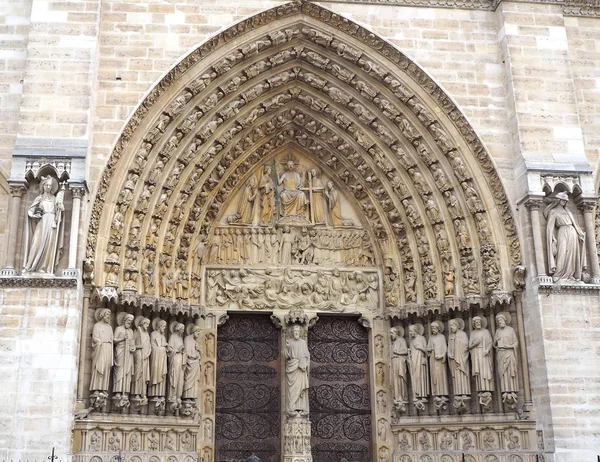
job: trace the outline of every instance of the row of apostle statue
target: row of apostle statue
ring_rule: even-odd
[[[418,323],[410,325],[408,329],[408,344],[404,336],[404,330],[402,326],[391,327],[391,354],[392,384],[395,409],[405,413],[408,402],[409,384],[412,390],[412,402],[417,410],[425,411],[428,399],[431,395],[436,411],[445,410],[450,394],[450,382],[453,390],[453,406],[460,413],[468,410],[468,401],[471,397],[471,378],[473,378],[480,405],[488,412],[492,407],[492,393],[495,389],[494,360],[494,351],[496,359],[495,364],[502,401],[508,409],[515,409],[519,387],[518,382],[517,336],[513,328],[509,326],[511,315],[503,312],[496,315],[497,326],[493,338],[487,327],[487,319],[481,315],[472,318],[472,330],[469,336],[464,330],[465,326],[464,320],[460,318],[451,319],[448,323],[449,332],[448,339],[443,335],[444,325],[441,321],[431,321],[429,339],[425,340],[423,324]]]
[[[151,401],[154,413],[161,416],[168,410],[169,414],[191,416],[197,413],[196,401],[200,394],[201,351],[198,341],[201,331],[200,327],[192,323],[187,326],[177,321],[170,322],[169,328],[170,334],[167,342],[167,321],[157,317],[151,322],[148,318],[123,312],[117,313],[117,327],[113,330],[111,323],[111,311],[106,308],[100,308],[95,311],[96,321],[92,334],[92,365],[90,389],[93,407],[98,411],[105,411],[112,378],[112,408],[126,413],[129,407],[138,412]],[[153,332],[149,333],[151,323]]]

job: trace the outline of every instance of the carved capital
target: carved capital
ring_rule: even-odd
[[[539,210],[543,205],[543,200],[539,198],[530,198],[523,204],[531,211],[539,211]]]
[[[592,200],[587,199],[589,200],[584,200],[579,203],[578,205],[579,209],[585,213],[592,213],[595,209],[598,203],[597,199],[590,199]]]
[[[85,193],[85,188],[81,187],[72,187],[71,190],[72,197],[75,199],[81,199]]]
[[[10,188],[10,193],[11,197],[16,197],[21,198],[26,191],[26,189],[25,185],[21,184],[12,184],[8,187]]]

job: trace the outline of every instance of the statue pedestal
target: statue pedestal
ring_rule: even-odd
[[[283,462],[312,462],[311,447],[310,441],[311,433],[311,424],[308,416],[288,416],[286,422],[284,429],[284,443]]]

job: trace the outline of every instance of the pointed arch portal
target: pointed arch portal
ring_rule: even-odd
[[[326,9],[310,3],[293,2],[270,9],[237,24],[208,40],[175,65],[137,107],[117,142],[101,178],[91,214],[87,241],[84,279],[105,303],[113,301],[179,319],[201,317],[207,342],[203,368],[222,375],[221,341],[216,332],[232,312],[267,312],[280,328],[296,322],[311,327],[319,313],[357,318],[369,331],[368,376],[355,375],[348,380],[367,391],[360,415],[372,412],[372,429],[361,428],[381,461],[390,456],[390,424],[383,352],[391,319],[426,323],[439,316],[510,304],[513,289],[512,270],[521,264],[521,249],[508,199],[487,150],[458,107],[424,70],[387,42],[362,27]],[[225,408],[213,376],[205,374],[198,408],[211,419]],[[479,409],[477,401],[464,405],[462,411],[448,411],[445,402],[404,408],[409,415],[448,413]],[[491,413],[514,408],[510,396],[485,403]],[[321,367],[323,383],[345,370],[333,360]],[[211,431],[205,431],[201,455],[212,461]],[[252,372],[252,367],[227,363],[228,370]],[[493,311],[485,312],[493,324]]]

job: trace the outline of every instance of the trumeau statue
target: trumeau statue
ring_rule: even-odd
[[[560,192],[555,195],[556,200],[543,211],[547,221],[546,229],[547,235],[548,271],[554,282],[563,281],[581,281],[583,271],[586,267],[585,234],[578,225],[571,212],[567,209],[568,195],[564,192]]]
[[[41,194],[36,197],[27,211],[28,220],[25,229],[25,248],[23,273],[42,273],[53,274],[57,263],[62,251],[64,234],[64,223],[63,219],[64,207],[64,187],[59,191],[58,183],[56,179],[50,176],[44,176],[40,183]]]
[[[399,407],[408,402],[407,364],[408,354],[408,349],[406,341],[404,338],[404,330],[401,326],[391,327],[390,333],[391,341],[391,356],[392,378],[394,407]]]
[[[186,361],[184,375],[183,398],[197,399],[200,394],[200,379],[201,365],[200,363],[202,355],[198,343],[201,332],[201,328],[191,323],[187,328],[187,335],[184,340],[184,345]]]
[[[167,325],[166,321],[156,317],[152,322],[153,331],[150,336],[151,340],[150,375],[150,385],[148,395],[154,397],[164,397],[166,393],[167,369],[167,360],[168,352],[171,348],[168,344],[165,335]]]
[[[113,390],[116,395],[121,394],[129,394],[131,387],[133,372],[133,358],[136,347],[133,337],[133,332],[131,326],[135,316],[122,312],[117,315],[118,327],[115,329],[114,338],[115,349],[114,354],[115,359],[114,364],[114,379]]]
[[[424,402],[426,402],[429,394],[429,377],[427,363],[427,346],[425,338],[422,334],[424,330],[422,324],[418,323],[409,326],[410,345],[409,352],[409,361],[411,381],[413,393],[413,400],[417,408],[424,409]]]
[[[148,383],[150,379],[150,364],[151,346],[150,337],[148,333],[148,329],[150,324],[150,320],[142,316],[137,316],[134,322],[136,329],[134,333],[135,348],[134,359],[134,375],[132,387],[132,394],[137,395],[141,397],[145,397],[147,392]]]
[[[104,308],[100,308],[95,311],[96,322],[93,328],[92,337],[92,370],[90,387],[90,391],[109,391],[110,374],[113,363],[113,330],[110,324],[111,310]]]
[[[310,356],[306,341],[301,337],[303,328],[300,324],[295,324],[290,329],[291,338],[286,339],[286,343],[284,351],[284,357],[286,361],[286,407],[288,415],[308,415],[309,411],[309,398],[308,394],[309,384],[309,374]]]

